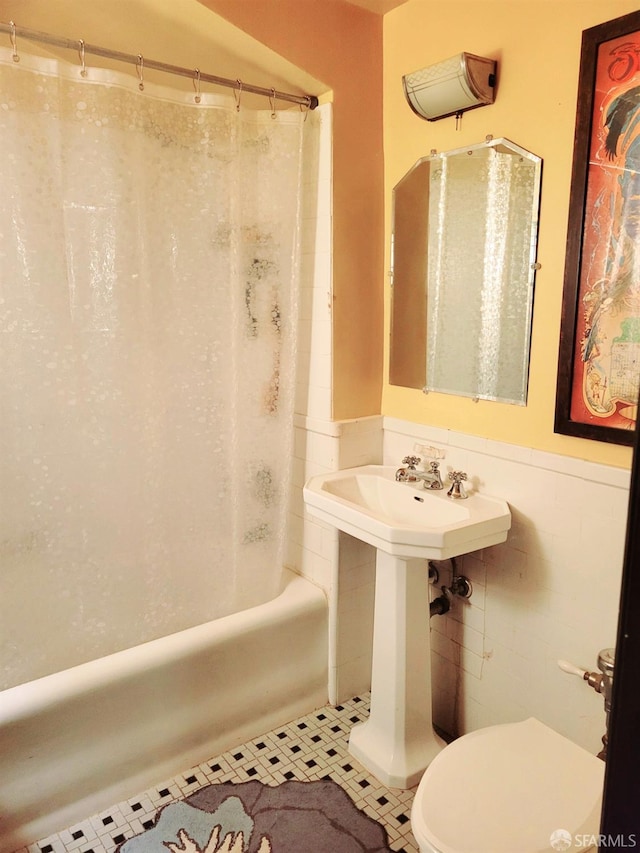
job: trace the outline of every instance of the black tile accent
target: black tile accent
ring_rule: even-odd
[[[126,835],[122,834],[118,834],[117,836],[113,837],[112,841],[113,840],[114,844],[119,844],[123,843],[126,839]]]
[[[327,719],[326,715],[322,713],[316,716],[316,719],[320,721]]]
[[[344,710],[344,706],[340,705],[339,705],[337,706],[336,706],[335,710],[340,711]]]
[[[185,783],[188,784],[192,784],[196,782],[197,782],[197,777],[194,775],[190,775],[189,777],[185,778]]]
[[[214,763],[216,764],[210,765],[210,770],[213,772],[217,772],[221,770],[222,769],[220,764],[218,763]]]
[[[158,794],[160,797],[164,797],[169,796],[171,792],[168,788],[164,788],[160,790],[159,789]]]
[[[150,819],[150,820],[145,821],[141,824],[145,830],[151,829],[154,825],[154,820]]]
[[[287,737],[287,733],[285,732],[278,732],[277,735],[278,739],[283,739]]]
[[[336,726],[331,727],[331,731],[335,733],[341,732],[343,731],[342,728],[338,725],[334,725]]]
[[[317,762],[313,759],[311,759],[305,762],[305,764],[310,768],[317,766]]]
[[[326,749],[326,754],[331,757],[334,757],[337,753],[337,751],[335,749],[331,748],[327,750]]]
[[[405,814],[401,813],[395,816],[395,817],[398,822],[402,825],[403,825],[408,822],[410,818]]]
[[[285,779],[290,780],[295,779],[295,775],[292,771],[288,771],[283,774],[283,775]]]
[[[388,804],[389,800],[383,795],[377,799],[377,801],[380,805],[384,806],[384,805]]]
[[[256,768],[252,767],[245,771],[247,775],[251,777],[256,775],[258,772]]]
[[[107,826],[111,824],[115,822],[112,816],[108,816],[102,819],[103,826]]]
[[[319,735],[315,735],[311,737],[311,741],[314,743],[318,743],[318,742],[322,741],[322,737]]]
[[[297,725],[298,728],[302,730],[308,728],[308,726],[306,723],[302,722]]]
[[[52,845],[48,844],[40,848],[41,852],[42,853],[52,853],[53,849]]]
[[[350,722],[355,723],[359,722],[361,719],[359,715],[355,715],[349,718]]]
[[[353,770],[353,766],[348,763],[344,765],[342,765],[342,769],[346,772],[349,772]]]
[[[78,830],[74,832],[73,831],[72,836],[73,840],[78,840],[83,837],[84,837],[84,834],[82,830]]]
[[[143,807],[141,803],[137,802],[130,805],[133,812],[138,811],[142,809]]]
[[[239,753],[235,753],[231,756],[236,760],[241,760],[244,756],[242,752],[237,752]]]
[[[262,750],[266,748],[266,744],[264,742],[260,742],[254,745],[258,749]]]
[[[295,754],[301,751],[301,747],[298,745],[296,744],[291,747],[290,746],[290,751]]]
[[[273,765],[280,763],[280,759],[276,756],[271,756],[273,757],[269,758],[269,762],[272,766]]]
[[[365,779],[361,779],[358,783],[361,788],[366,788],[370,786],[370,783]]]

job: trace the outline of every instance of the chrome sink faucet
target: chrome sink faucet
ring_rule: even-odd
[[[420,457],[412,456],[408,456],[402,459],[402,463],[408,467],[397,469],[395,476],[396,481],[412,483],[419,482],[423,482],[425,488],[437,490],[443,489],[443,483],[439,469],[439,462],[435,460],[431,461],[429,471],[419,471],[416,467],[421,461]]]

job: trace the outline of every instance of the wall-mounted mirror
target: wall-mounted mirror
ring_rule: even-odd
[[[542,160],[508,140],[487,138],[486,142],[420,159],[393,190],[390,384],[526,405]]]

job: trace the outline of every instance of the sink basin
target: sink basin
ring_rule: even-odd
[[[416,484],[395,481],[396,466],[369,465],[316,476],[310,479],[304,488],[304,497],[309,513],[393,556],[408,558],[445,559],[504,542],[511,523],[510,511],[505,501],[484,495],[472,494],[465,500],[453,500],[447,496],[446,490],[431,490]]]

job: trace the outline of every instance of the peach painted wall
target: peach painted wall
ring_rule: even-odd
[[[414,162],[434,148],[441,151],[483,141],[486,135],[505,136],[543,158],[543,171],[538,256],[542,269],[537,273],[533,322],[529,398],[526,408],[484,401],[476,403],[464,398],[391,386],[386,382],[388,359],[386,350],[382,410],[385,415],[620,467],[630,466],[631,449],[553,433],[559,334],[581,37],[583,30],[638,9],[637,0],[463,0],[434,4],[419,0],[410,0],[384,17],[384,135],[385,157],[385,270],[389,263],[391,189]],[[500,67],[496,103],[465,114],[458,131],[453,118],[431,123],[414,116],[403,97],[401,76],[463,51],[497,59]],[[389,326],[389,289],[385,277],[385,342]]]
[[[318,79],[323,80],[332,92],[334,140],[333,155],[333,372],[334,379],[333,417],[337,420],[379,413],[383,368],[383,247],[382,54],[382,17],[339,0],[324,0],[320,3],[294,0],[199,0],[207,7]]]

